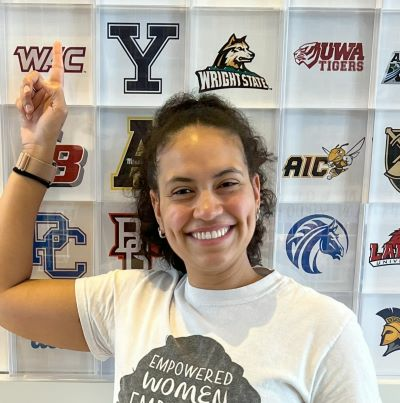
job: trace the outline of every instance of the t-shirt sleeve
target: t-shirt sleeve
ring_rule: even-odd
[[[105,274],[87,278],[77,279],[75,283],[75,293],[78,312],[85,339],[92,354],[99,360],[105,360],[112,356],[114,352],[114,294],[115,272],[110,272]]]
[[[319,366],[317,375],[315,381],[314,393],[311,400],[314,403],[381,403],[376,375],[371,356],[360,327],[354,315],[352,315],[340,334],[329,350]]]

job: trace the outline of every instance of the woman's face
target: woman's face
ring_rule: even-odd
[[[256,212],[260,201],[260,191],[259,176],[250,179],[241,143],[239,138],[219,128],[201,125],[191,125],[179,131],[165,147],[158,153],[158,193],[151,190],[151,197],[157,220],[161,230],[165,233],[170,246],[184,262],[189,275],[194,273],[205,274],[213,272],[244,268],[249,266],[246,249],[254,233]]]

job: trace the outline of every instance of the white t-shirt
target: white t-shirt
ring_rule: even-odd
[[[244,287],[228,290],[206,290],[190,286],[186,275],[181,277],[175,269],[112,271],[104,275],[76,280],[76,297],[80,318],[87,344],[96,358],[103,360],[115,355],[115,374],[114,403],[207,403],[251,403],[255,402],[282,403],[312,402],[317,403],[381,403],[372,361],[354,313],[342,304],[301,285],[275,271],[257,282]]]

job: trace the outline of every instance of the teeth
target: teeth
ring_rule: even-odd
[[[225,235],[228,232],[229,228],[230,227],[225,227],[218,230],[216,230],[209,232],[196,232],[192,234],[194,238],[202,240],[216,239],[221,237]]]

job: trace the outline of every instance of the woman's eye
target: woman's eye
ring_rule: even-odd
[[[233,187],[234,186],[238,185],[238,182],[234,181],[223,181],[225,182],[221,183],[220,187],[225,188]]]
[[[174,196],[177,195],[177,196],[181,195],[185,195],[191,193],[191,190],[188,188],[179,188],[181,189],[177,189],[172,192],[173,197]]]

